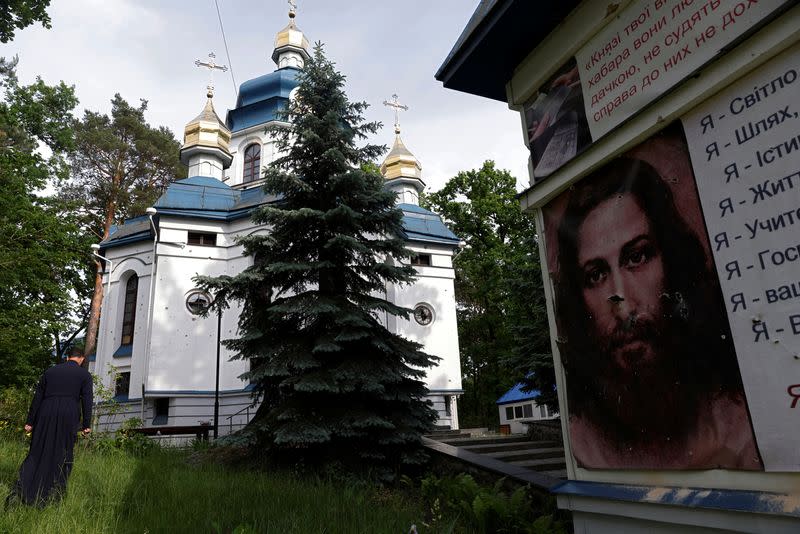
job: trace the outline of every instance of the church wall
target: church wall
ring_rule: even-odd
[[[430,391],[460,391],[462,387],[458,340],[456,334],[457,330],[456,313],[453,282],[454,278],[449,248],[420,247],[411,245],[413,251],[431,254],[432,267],[416,267],[417,279],[413,285],[396,287],[392,292],[396,304],[413,309],[417,304],[426,303],[434,310],[434,321],[428,326],[419,325],[412,316],[408,320],[395,317],[394,328],[397,333],[424,345],[427,352],[441,358],[436,367],[427,370],[426,383]]]
[[[165,426],[193,426],[207,423],[213,426],[214,395],[177,396],[170,398],[169,416]],[[154,401],[146,398],[143,412],[141,403],[138,399],[133,401],[99,404],[96,408],[98,423],[94,431],[114,431],[126,420],[133,418],[142,418],[145,426],[153,426],[154,412]],[[243,428],[256,412],[258,406],[252,406],[252,398],[249,392],[234,394],[222,392],[219,399],[219,435],[225,435]]]
[[[248,218],[225,223],[163,216],[159,219],[160,237],[157,252],[155,303],[152,320],[154,329],[148,366],[147,391],[144,412],[145,426],[151,426],[153,417],[153,397],[170,397],[170,416],[167,425],[195,425],[213,416],[214,366],[216,362],[217,324],[216,315],[205,318],[192,315],[185,306],[186,296],[197,287],[191,278],[197,274],[213,275],[236,274],[251,264],[251,258],[242,255],[242,247],[235,245],[235,236],[266,230],[256,228]],[[387,291],[387,298],[409,308],[421,302],[427,303],[436,311],[433,325],[422,327],[412,320],[396,319],[388,328],[426,345],[427,351],[442,358],[437,367],[428,370],[427,385],[432,391],[429,397],[439,415],[438,425],[457,427],[457,417],[447,411],[450,396],[446,391],[459,391],[461,387],[457,339],[453,337],[456,327],[451,249],[433,245],[411,244],[412,250],[431,255],[431,267],[418,267],[419,278],[415,284]],[[98,371],[109,363],[131,373],[130,399],[140,399],[148,345],[147,332],[152,242],[144,241],[130,246],[109,249],[107,253],[115,263],[112,278],[111,324],[101,323],[101,345],[98,355]],[[225,393],[244,389],[246,385],[237,377],[248,368],[248,362],[229,361],[230,353],[222,347],[220,357],[220,388],[226,400],[221,401],[221,426],[228,425],[227,417],[250,405],[249,391],[238,394]],[[119,279],[133,269],[140,277],[133,356],[123,358],[111,358],[112,353],[118,348],[124,298]],[[111,429],[129,417],[141,417],[141,402],[122,404],[121,413],[100,422]],[[223,313],[222,339],[236,337],[240,307],[234,305]],[[187,244],[188,231],[217,232],[216,247],[207,247]],[[248,415],[246,411],[233,417],[233,426],[245,424]]]
[[[218,179],[222,179],[224,171],[218,157],[210,155],[197,154],[191,158],[191,162],[188,168],[188,176],[200,176],[213,177]]]
[[[178,242],[186,242],[187,232],[193,230],[217,233],[217,247],[189,245],[169,248],[169,252],[159,254],[157,270],[157,284],[154,315],[154,332],[147,389],[154,392],[183,391],[193,392],[214,390],[217,338],[217,315],[204,318],[191,314],[186,307],[186,299],[198,286],[192,279],[196,275],[218,276],[225,274],[234,275],[250,265],[252,260],[241,255],[241,247],[234,245],[234,234],[241,232],[247,233],[252,224],[249,220],[238,221],[229,225],[191,220],[163,218],[161,222],[163,237],[175,237]],[[238,390],[247,385],[237,377],[247,370],[247,363],[238,360],[229,362],[230,354],[223,346],[220,351],[220,390]],[[222,341],[235,336],[238,323],[239,308],[235,306],[223,312],[221,336]]]
[[[110,249],[104,253],[113,263],[110,288],[104,296],[98,333],[98,342],[94,372],[100,376],[105,386],[113,388],[112,377],[109,373],[112,366],[119,372],[131,372],[131,385],[128,398],[136,398],[140,396],[147,342],[147,321],[150,291],[150,283],[152,248],[152,242],[144,241],[125,246]],[[132,349],[130,356],[113,356],[120,346],[126,283],[132,273],[136,273],[139,277]],[[104,278],[104,287],[108,288],[107,274]]]
[[[435,423],[436,426],[441,427],[446,427],[452,429],[458,429],[457,416],[448,410],[448,404],[450,404],[450,395],[429,395],[427,398],[432,404],[433,409],[438,413],[438,419]]]
[[[406,184],[395,186],[391,188],[397,195],[397,203],[411,204],[418,205],[419,203],[419,193],[416,188]]]

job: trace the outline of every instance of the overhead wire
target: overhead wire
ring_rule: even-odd
[[[228,46],[225,32],[223,23],[220,12],[218,0],[214,0],[215,5],[225,50],[228,63],[230,70],[232,81],[234,87],[235,101],[238,100],[238,86],[236,82],[234,74],[234,70],[232,64]]]

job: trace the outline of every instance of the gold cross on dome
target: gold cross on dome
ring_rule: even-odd
[[[398,135],[400,133],[399,112],[402,111],[408,111],[408,106],[400,104],[397,94],[392,94],[392,101],[383,101],[383,104],[386,106],[394,109],[395,117],[395,131]]]
[[[218,65],[215,61],[216,56],[212,51],[208,55],[208,61],[206,62],[199,60],[199,59],[194,62],[197,67],[204,67],[209,69],[209,76],[208,93],[209,97],[213,96],[214,85],[213,80],[213,76],[214,70],[219,70],[225,73],[228,69],[228,67],[224,65]]]

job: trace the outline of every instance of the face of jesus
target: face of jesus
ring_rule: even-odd
[[[620,370],[629,371],[635,367],[656,363],[658,351],[658,336],[663,330],[664,317],[661,297],[665,288],[665,277],[661,251],[653,233],[649,219],[631,194],[625,194],[604,200],[588,213],[578,229],[577,249],[584,304],[591,318],[592,334],[603,354],[607,354]]]

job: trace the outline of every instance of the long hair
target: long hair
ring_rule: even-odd
[[[723,301],[717,278],[707,266],[706,253],[699,239],[677,211],[671,189],[649,163],[638,159],[618,158],[578,184],[571,191],[563,218],[558,228],[558,274],[556,278],[556,307],[560,348],[567,376],[567,390],[570,412],[576,415],[599,416],[609,392],[600,390],[597,379],[607,367],[609,355],[601,353],[591,335],[593,323],[583,300],[583,276],[578,263],[578,231],[585,217],[602,202],[615,196],[632,195],[649,220],[652,233],[663,259],[666,289],[662,297],[670,336],[671,364],[677,375],[677,385],[686,395],[697,397],[718,392],[742,392],[742,384]]]

